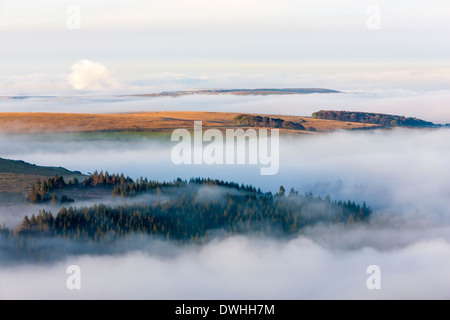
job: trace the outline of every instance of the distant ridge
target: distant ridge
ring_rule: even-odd
[[[298,94],[325,93],[342,93],[340,91],[322,88],[259,88],[257,89],[204,89],[181,91],[168,91],[159,93],[147,94],[121,95],[122,97],[126,96],[143,97],[155,97],[170,96],[174,97],[186,95],[195,95],[199,94],[208,95],[229,94],[240,95],[275,95]]]
[[[276,95],[299,94],[326,93],[343,93],[340,91],[323,88],[258,88],[256,89],[200,89],[180,91],[164,91],[159,93],[139,94],[112,95],[109,97],[161,97],[170,96],[174,97],[188,95],[210,95],[229,94],[246,96],[247,95]],[[46,96],[24,95],[18,95],[16,96],[0,96],[0,100],[14,100],[37,99],[55,99],[62,98],[66,99],[75,98],[81,98],[78,96]],[[90,98],[99,97],[94,95],[89,95]]]

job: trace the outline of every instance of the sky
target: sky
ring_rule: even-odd
[[[209,1],[205,0],[109,1],[39,1],[0,1],[0,39],[4,45],[0,53],[0,95],[53,94],[67,95],[91,92],[153,92],[172,90],[201,88],[264,87],[327,87],[340,90],[445,90],[449,87],[450,47],[446,40],[450,27],[450,4],[445,1],[363,1],[349,0],[336,2],[331,0],[311,1],[282,0],[278,1],[260,0]]]

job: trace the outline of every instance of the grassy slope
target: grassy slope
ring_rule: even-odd
[[[95,114],[32,113],[0,113],[0,128],[1,133],[20,134],[51,133],[83,133],[83,138],[85,134],[106,135],[110,138],[116,136],[123,138],[132,135],[149,134],[159,136],[169,135],[174,129],[183,128],[192,130],[194,125],[193,121],[202,120],[204,129],[211,128],[223,129],[240,127],[245,129],[247,127],[238,125],[234,119],[239,113],[209,112],[147,112],[145,113]],[[55,175],[62,176],[69,179],[75,176],[82,178],[80,173],[69,171],[63,168],[51,167],[40,167],[20,161],[0,159],[0,195],[14,194],[23,196],[29,191],[32,183],[38,179],[46,179]],[[267,115],[270,117],[283,119],[288,121],[299,122],[306,128],[313,127],[319,132],[323,132],[341,129],[360,129],[377,127],[376,125],[317,119],[306,117],[275,115]],[[279,129],[281,133],[298,134],[314,134],[309,131]]]
[[[66,132],[152,132],[167,133],[179,128],[193,129],[193,121],[199,120],[203,121],[203,128],[216,128],[221,129],[241,127],[246,128],[237,124],[233,119],[241,113],[209,112],[178,112],[168,111],[166,112],[126,113],[118,114],[80,114],[46,113],[0,113],[0,127],[2,132],[9,133]],[[342,129],[361,129],[377,127],[377,125],[369,124],[316,119],[309,117],[288,116],[280,115],[260,115],[296,122],[301,122],[304,127],[312,127],[320,132]],[[291,133],[311,133],[306,131],[290,130],[280,130],[280,132]]]
[[[34,165],[21,161],[9,160],[0,158],[0,193],[5,194],[25,195],[30,190],[32,183],[38,179],[46,179],[54,176],[55,174],[70,179],[74,177],[81,178],[84,176],[79,172],[73,172],[60,167],[43,167]]]

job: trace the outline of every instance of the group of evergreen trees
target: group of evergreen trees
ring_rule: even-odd
[[[256,116],[245,114],[241,114],[243,115],[236,116],[234,119],[238,124],[243,125],[257,127],[277,128],[297,130],[304,130],[315,131],[315,128],[305,128],[300,122],[296,122],[284,120],[279,118],[275,118],[263,116]]]
[[[328,111],[322,110],[312,114],[313,117],[319,119],[335,120],[353,122],[376,124],[384,126],[394,126],[417,127],[431,127],[435,125],[431,122],[429,122],[419,119],[415,118],[400,116],[384,114],[373,113],[359,112],[335,111]]]
[[[190,183],[199,183],[210,186],[215,185],[255,192],[257,191],[254,187],[241,185],[235,183],[216,180],[193,178],[189,181],[178,179],[171,182],[161,182],[149,180],[146,178],[139,178],[135,181],[128,176],[126,178],[123,173],[119,174],[112,174],[95,171],[93,174],[85,178],[81,184],[76,178],[66,183],[63,177],[55,177],[42,182],[39,180],[31,187],[31,195],[27,197],[30,202],[35,203],[49,201],[54,201],[55,197],[55,190],[63,191],[69,193],[75,189],[84,189],[88,191],[89,188],[100,188],[111,189],[113,197],[119,196],[124,197],[134,196],[144,192],[154,190],[157,194],[161,194],[161,188],[168,188],[186,186]],[[65,193],[61,198],[61,202],[74,202]],[[53,196],[49,195],[53,192]]]
[[[25,235],[42,237],[55,236],[73,239],[83,239],[97,240],[125,235],[131,233],[143,233],[153,236],[163,237],[183,242],[206,238],[214,229],[230,234],[253,232],[282,236],[298,233],[305,227],[319,222],[349,224],[365,221],[372,211],[364,204],[360,206],[350,202],[333,202],[328,198],[315,197],[310,193],[301,195],[292,188],[288,196],[282,186],[276,195],[269,193],[263,193],[251,186],[242,186],[209,179],[192,179],[188,182],[180,180],[170,183],[162,183],[154,182],[153,193],[161,192],[172,200],[159,201],[153,204],[138,204],[113,207],[101,204],[88,208],[62,208],[55,217],[49,212],[41,210],[37,216],[25,217],[19,228],[13,233],[17,235]],[[216,191],[213,197],[200,197],[201,186]]]
[[[53,192],[58,189],[63,189],[67,186],[78,185],[79,183],[78,179],[74,177],[67,185],[64,179],[61,175],[59,178],[56,174],[54,177],[44,181],[38,180],[32,185],[31,189],[30,194],[26,199],[32,203],[37,203],[49,201],[55,204],[58,200],[56,194]],[[69,199],[66,194],[61,197],[61,203],[69,202],[73,202],[73,200]]]
[[[0,228],[0,254],[20,255],[37,257],[43,259],[55,254],[55,249],[47,245],[38,246],[49,239],[59,239],[80,244],[83,246],[68,246],[67,253],[82,253],[90,253],[93,247],[112,252],[120,245],[136,236],[152,239],[168,239],[181,244],[205,242],[217,235],[256,234],[277,237],[292,237],[302,232],[305,228],[319,223],[349,225],[366,222],[372,211],[365,203],[361,206],[353,202],[331,201],[329,196],[323,198],[307,193],[301,195],[292,188],[288,193],[282,185],[277,193],[264,193],[252,186],[216,180],[199,178],[187,180],[177,179],[171,182],[159,182],[141,178],[136,181],[122,175],[95,172],[81,183],[75,180],[66,184],[64,179],[56,177],[34,186],[44,200],[49,192],[56,189],[69,189],[109,188],[115,196],[117,192],[124,197],[130,197],[139,193],[153,195],[149,198],[142,198],[140,202],[115,206],[100,204],[89,207],[64,207],[54,216],[51,212],[44,210],[30,217],[25,216],[21,224],[13,230],[4,227]]]
[[[109,188],[112,190],[112,196],[114,197],[118,196],[125,197],[134,196],[140,193],[155,190],[160,194],[160,188],[187,185],[187,181],[182,181],[180,178],[172,182],[160,182],[148,180],[147,178],[140,178],[135,181],[129,177],[125,177],[123,173],[110,175],[106,170],[105,174],[102,170],[99,174],[96,170],[93,174],[85,179],[82,184],[82,188],[94,188],[98,187]]]

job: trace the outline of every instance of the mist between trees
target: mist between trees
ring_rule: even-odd
[[[4,227],[0,229],[0,239],[2,261],[47,261],[60,258],[72,254],[104,254],[123,253],[129,250],[146,248],[152,240],[162,240],[181,245],[197,244],[202,245],[217,237],[225,237],[237,235],[252,235],[291,239],[302,233],[305,228],[319,224],[329,224],[347,226],[366,223],[372,211],[365,203],[360,205],[350,201],[332,201],[329,196],[323,198],[310,193],[300,194],[292,188],[288,193],[282,185],[277,193],[265,193],[253,186],[208,179],[175,180],[171,182],[159,182],[141,178],[135,181],[123,175],[96,172],[80,183],[75,179],[66,184],[62,177],[55,177],[43,182],[37,181],[33,186],[29,201],[36,203],[52,201],[57,197],[55,191],[64,192],[64,197],[72,201],[73,194],[82,194],[100,190],[114,198],[137,198],[136,203],[113,206],[101,203],[88,207],[64,207],[55,214],[47,210],[40,210],[30,217],[25,216],[21,224],[14,229]],[[139,202],[138,198],[143,195],[153,195],[161,200],[152,203]]]

